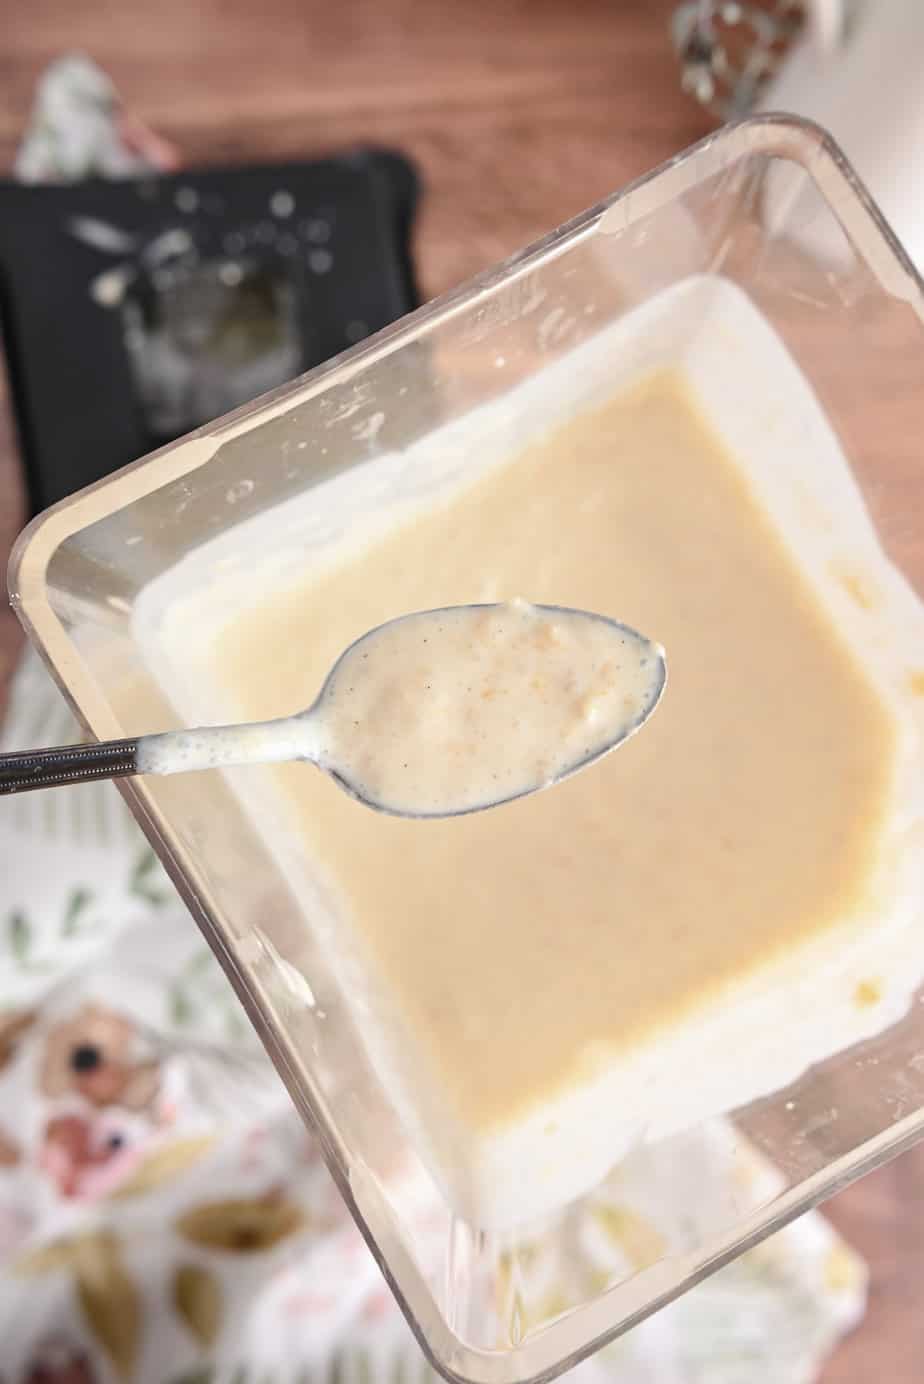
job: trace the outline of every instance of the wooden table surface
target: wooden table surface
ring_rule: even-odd
[[[426,187],[415,246],[423,292],[430,297],[511,252],[701,136],[711,121],[681,94],[667,30],[673,0],[325,0],[157,0],[30,0],[5,6],[0,36],[0,167],[10,167],[42,66],[65,51],[85,50],[108,71],[137,115],[178,145],[189,163],[304,156],[371,139],[401,146],[418,162]],[[872,1267],[871,1299],[867,1320],[828,1363],[823,1384],[920,1384],[924,1379],[924,1151],[909,1154],[835,1198],[826,1212]],[[9,427],[0,432],[0,564],[20,523],[21,499]],[[0,614],[0,687],[17,654],[18,635],[11,616]]]

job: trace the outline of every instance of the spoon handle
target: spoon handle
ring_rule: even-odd
[[[137,774],[137,738],[81,745],[64,746],[0,754],[0,795],[98,780],[129,776]]]
[[[318,749],[309,718],[303,717],[247,724],[172,731],[121,740],[0,754],[0,795],[97,780],[144,774],[166,774],[257,763],[272,763],[298,759],[317,762]],[[288,729],[297,723],[298,730]]]

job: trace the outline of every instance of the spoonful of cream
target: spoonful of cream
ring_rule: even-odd
[[[0,795],[98,778],[169,774],[237,765],[304,760],[327,772],[346,792],[373,809],[405,817],[444,817],[486,809],[549,787],[615,749],[644,724],[657,705],[667,680],[664,649],[618,621],[589,612],[516,600],[504,604],[449,607],[401,616],[362,635],[338,657],[312,706],[290,717],[265,722],[165,732],[133,739],[0,755]]]

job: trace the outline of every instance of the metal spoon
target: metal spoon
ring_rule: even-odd
[[[376,810],[407,817],[441,817],[486,809],[551,786],[597,760],[633,735],[654,712],[666,684],[665,651],[636,631],[607,617],[556,606],[531,606],[518,601],[502,606],[457,606],[403,616],[372,629],[343,651],[330,671],[315,702],[305,712],[273,721],[175,731],[109,742],[0,754],[0,795],[91,780],[299,760],[310,762],[329,774],[348,794]],[[422,650],[443,680],[456,672],[448,640],[455,638],[477,663],[460,669],[460,682],[470,682],[487,665],[477,662],[480,646],[466,644],[470,624],[497,641],[508,627],[522,637],[517,620],[534,621],[523,628],[538,635],[546,628],[578,634],[594,649],[611,645],[635,691],[627,710],[584,736],[571,756],[554,760],[554,772],[518,764],[515,735],[491,740],[488,754],[506,755],[506,777],[483,794],[454,795],[451,765],[447,800],[418,802],[372,784],[358,769],[342,725],[352,726],[353,704],[344,713],[343,698],[375,674],[374,654],[385,652],[385,667],[393,687],[395,670],[410,669]],[[371,743],[384,738],[401,745],[401,735],[411,740],[428,713],[423,702],[400,720],[402,729],[396,731],[387,708]],[[478,688],[466,687],[470,699],[464,706],[468,735],[488,735],[478,721]],[[515,680],[523,671],[521,650],[507,670]],[[432,716],[429,725],[441,733],[446,729],[446,717]],[[340,748],[331,739],[332,711],[341,735]],[[417,745],[418,761],[425,764],[432,747]]]

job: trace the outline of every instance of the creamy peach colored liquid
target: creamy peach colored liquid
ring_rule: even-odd
[[[410,1041],[422,1047],[459,1117],[474,1129],[498,1128],[552,1099],[596,1064],[684,1018],[698,1003],[861,907],[869,887],[896,751],[894,721],[751,496],[746,481],[698,413],[678,378],[664,375],[561,428],[451,501],[236,617],[216,643],[215,675],[235,691],[241,719],[277,717],[309,702],[340,651],[365,631],[403,611],[528,594],[533,601],[611,612],[668,649],[671,683],[652,721],[618,752],[550,791],[479,815],[423,823],[381,816],[344,796],[326,777],[296,764],[272,770],[292,806],[307,856],[322,863]]]

